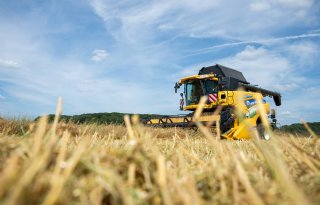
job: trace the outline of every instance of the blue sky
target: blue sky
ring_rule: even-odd
[[[63,114],[76,114],[98,112],[116,112],[178,114],[179,95],[174,93],[173,85],[179,78],[195,74],[202,67],[218,63],[242,71],[249,82],[260,85],[265,88],[281,92],[283,97],[283,105],[277,108],[280,123],[285,124],[298,122],[302,119],[309,121],[320,121],[320,2],[315,0],[212,0],[208,1],[184,0],[164,0],[160,1],[150,0],[77,0],[51,1],[14,0],[0,1],[0,116],[35,116],[48,113],[54,113],[58,97],[63,96]]]

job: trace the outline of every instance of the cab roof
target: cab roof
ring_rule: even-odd
[[[217,76],[226,77],[230,77],[238,80],[244,83],[248,83],[246,79],[243,75],[242,72],[236,70],[219,64],[217,64],[215,65],[201,68],[198,75],[214,74]]]

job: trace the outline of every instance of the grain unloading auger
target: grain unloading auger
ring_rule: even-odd
[[[281,105],[281,94],[252,85],[247,81],[241,72],[218,64],[208,67],[203,67],[198,74],[180,79],[175,86],[175,93],[182,85],[185,91],[181,94],[180,107],[181,110],[190,111],[195,111],[199,106],[199,101],[202,96],[207,96],[207,101],[204,106],[202,115],[196,120],[205,123],[214,121],[219,122],[219,126],[221,133],[221,137],[229,139],[249,139],[251,136],[251,129],[256,128],[261,138],[268,139],[269,137],[263,126],[263,119],[265,114],[270,119],[268,123],[274,128],[277,122],[274,110],[270,110],[270,104],[264,100],[264,96],[272,97],[277,107]],[[180,115],[149,119],[145,121],[145,124],[160,127],[188,127],[195,126],[193,113],[186,115]],[[219,115],[211,115],[216,111]]]

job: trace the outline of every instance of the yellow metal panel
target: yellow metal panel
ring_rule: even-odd
[[[198,121],[205,122],[211,122],[215,121],[220,120],[220,115],[203,115],[202,117],[201,115]]]
[[[218,81],[218,79],[215,74],[208,74],[204,75],[195,75],[183,78],[179,80],[179,83],[183,84],[184,83],[189,80],[198,79],[198,80],[201,79],[209,79],[213,80]]]

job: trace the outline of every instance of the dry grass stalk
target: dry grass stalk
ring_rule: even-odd
[[[130,163],[128,171],[128,184],[129,186],[133,186],[135,182],[136,166],[136,164],[132,163]]]
[[[303,119],[302,121],[303,124],[307,130],[311,135],[312,136],[317,139],[318,138],[320,137],[315,134],[315,133],[310,127]]]
[[[214,137],[213,135],[208,128],[209,127],[204,126],[200,121],[199,123],[199,119],[203,111],[205,104],[207,101],[207,96],[202,96],[200,100],[197,108],[194,114],[193,121],[194,121],[196,125],[199,129],[206,137],[208,141],[212,144],[214,144]],[[218,133],[220,134],[220,128]]]
[[[157,158],[157,182],[159,186],[162,198],[163,198],[163,203],[166,205],[171,205],[173,204],[170,196],[167,184],[166,167],[165,162],[165,158],[161,155],[160,154]]]

